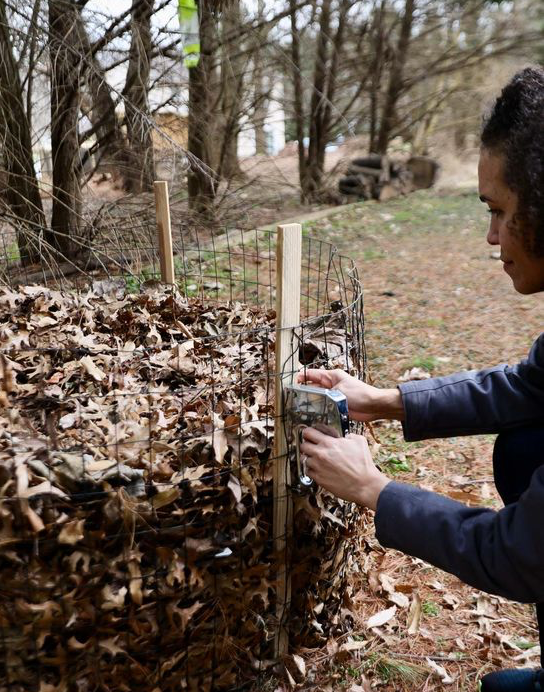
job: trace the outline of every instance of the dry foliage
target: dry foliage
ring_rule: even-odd
[[[0,290],[1,401],[0,452],[0,562],[2,573],[0,612],[1,651],[6,663],[0,677],[0,690],[162,690],[227,690],[255,677],[269,666],[275,629],[275,558],[272,547],[272,482],[274,313],[240,304],[207,306],[152,287],[138,295],[126,295],[119,282],[105,281],[82,293],[64,293],[37,286]],[[346,581],[353,567],[360,517],[351,507],[318,492],[297,496],[295,503],[295,544],[292,548],[293,603],[290,626],[295,646],[314,646],[341,630],[349,616]],[[347,337],[336,324],[321,323],[338,358]],[[321,363],[327,359],[325,345],[314,332],[310,343]]]

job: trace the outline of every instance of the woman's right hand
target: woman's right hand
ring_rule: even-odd
[[[340,391],[347,397],[349,414],[352,419],[358,421],[372,421],[385,418],[404,420],[404,410],[399,389],[380,389],[363,382],[340,369],[329,370],[321,369],[306,369],[298,374],[297,381],[301,384],[308,384],[329,389],[336,389]]]

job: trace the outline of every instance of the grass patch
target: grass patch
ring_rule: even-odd
[[[404,661],[384,656],[375,658],[371,656],[368,660],[368,668],[365,664],[365,670],[372,668],[375,672],[384,682],[389,683],[417,685],[427,678],[428,672],[424,667]]]
[[[429,327],[441,327],[445,324],[443,319],[439,318],[428,318],[426,322],[426,326]]]
[[[464,226],[479,231],[474,219],[482,218],[481,228],[485,227],[485,218],[476,191],[454,193],[447,195],[440,195],[432,190],[424,190],[381,204],[369,202],[362,202],[346,211],[335,214],[329,217],[303,223],[303,233],[312,232],[321,237],[326,229],[336,242],[341,246],[344,242],[351,244],[355,239],[360,245],[360,255],[364,252],[365,236],[369,233],[374,235],[395,233],[398,238],[407,234],[451,233],[452,229]]]
[[[7,246],[5,253],[5,257],[8,263],[13,262],[18,262],[20,259],[20,253],[18,245],[16,241],[14,241]]]
[[[394,455],[396,454],[391,454],[382,460],[378,460],[378,462],[383,471],[391,475],[395,476],[401,473],[407,473],[411,471],[411,467],[404,454]]]
[[[139,293],[142,284],[147,281],[158,278],[155,270],[151,267],[147,267],[142,269],[139,274],[131,274],[125,276],[125,290],[129,293]]]
[[[516,645],[519,648],[523,650],[529,650],[535,647],[536,646],[538,646],[538,642],[522,639],[524,638],[520,638],[518,639],[514,639],[512,643]]]
[[[421,607],[424,614],[429,616],[434,617],[438,616],[440,612],[440,608],[438,604],[433,601],[424,601]]]
[[[382,259],[386,257],[386,253],[383,250],[374,248],[368,248],[363,251],[362,259],[369,261],[378,259]]]
[[[432,373],[438,364],[437,359],[433,356],[416,356],[411,363],[410,368],[415,367],[420,368]]]

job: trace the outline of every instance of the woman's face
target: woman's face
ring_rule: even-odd
[[[531,294],[544,290],[544,257],[535,257],[530,251],[531,244],[523,235],[528,229],[523,229],[519,221],[516,226],[515,217],[518,206],[518,195],[506,185],[503,174],[504,166],[504,159],[502,155],[496,154],[485,148],[481,148],[478,170],[480,199],[488,205],[491,217],[487,238],[488,243],[500,246],[500,257],[505,271],[511,278],[515,289],[521,294]]]

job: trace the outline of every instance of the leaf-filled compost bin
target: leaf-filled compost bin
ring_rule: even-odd
[[[0,288],[0,593],[0,690],[49,692],[111,690],[152,692],[248,689],[270,664],[277,627],[275,584],[277,567],[272,528],[273,507],[274,363],[275,319],[274,311],[233,302],[206,304],[160,288],[129,295],[117,284],[104,281],[83,292],[64,293],[35,285],[15,290]],[[292,648],[318,645],[346,625],[347,578],[358,547],[357,526],[361,518],[353,508],[316,489],[301,494],[294,487],[294,532],[289,557],[293,599],[286,620]],[[339,311],[306,325],[301,352],[309,364],[358,368],[358,353]]]

